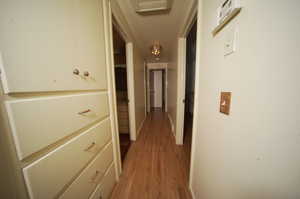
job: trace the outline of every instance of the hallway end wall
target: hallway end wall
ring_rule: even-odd
[[[199,99],[195,104],[198,108],[199,120],[194,122],[198,129],[194,134],[191,181],[191,187],[196,198],[232,199],[251,198],[277,199],[288,198],[293,199],[300,198],[300,155],[300,138],[299,134],[300,124],[300,81],[299,77],[300,71],[300,38],[299,13],[300,1],[295,0],[287,1],[243,1],[243,10],[214,37],[211,32],[215,22],[217,8],[220,4],[221,0],[202,0],[202,7],[199,7],[199,16],[200,42],[200,55],[197,51],[197,62],[196,69],[199,75],[199,80],[196,87],[199,94]],[[227,91],[232,92],[231,110],[229,116],[219,113],[220,91]],[[228,56],[224,57],[224,49],[228,36],[232,35],[237,30],[237,39],[236,52]]]
[[[135,114],[137,133],[136,131],[137,139],[139,134],[146,116],[145,107],[146,107],[145,100],[145,79],[144,64],[144,60],[140,53],[138,48],[133,45],[133,55],[134,75],[134,85],[135,105]]]

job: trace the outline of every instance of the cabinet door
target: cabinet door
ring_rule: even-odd
[[[77,24],[78,30],[76,31],[77,35],[78,56],[80,68],[85,76],[86,80],[90,83],[96,82],[100,89],[107,89],[106,66],[106,59],[105,44],[104,29],[103,8],[102,1],[98,0],[78,0],[78,11]]]
[[[1,78],[3,82],[5,93],[32,92],[58,91],[73,90],[89,90],[102,89],[106,88],[106,76],[104,53],[105,46],[102,40],[104,29],[101,5],[98,1],[88,0],[84,1],[74,0],[53,0],[49,1],[31,0],[22,1],[18,0],[1,1],[0,12],[0,52],[2,59],[0,59]],[[83,76],[87,69],[92,75],[88,77]],[[79,74],[75,73],[77,68]],[[94,28],[88,28],[94,26]]]

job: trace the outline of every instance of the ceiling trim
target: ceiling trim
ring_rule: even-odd
[[[197,13],[198,4],[198,0],[192,0],[190,4],[189,5],[188,9],[186,13],[187,13],[184,18],[183,24],[180,29],[178,37],[186,37],[192,26],[196,19]]]
[[[112,0],[111,3],[111,7],[113,16],[115,20],[113,20],[113,23],[120,33],[124,39],[127,43],[131,42],[134,40],[134,36],[133,35],[130,27],[118,3],[114,0]]]
[[[122,35],[123,36],[126,43],[132,43],[137,44],[136,46],[142,54],[141,48],[142,46],[139,41],[142,41],[135,37],[132,30],[133,30],[131,25],[128,21],[123,13],[122,9],[120,7],[119,3],[115,0],[111,0],[111,3],[112,13],[115,19],[115,22],[114,22],[119,31]]]

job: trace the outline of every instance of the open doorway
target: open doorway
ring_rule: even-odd
[[[161,69],[154,69],[150,70],[150,110],[153,111],[165,111],[165,90],[164,86],[165,76],[165,71]]]
[[[166,68],[152,68],[148,65],[148,79],[147,77],[148,83],[148,102],[147,106],[148,108],[148,112],[157,111],[167,112],[166,111],[166,77],[167,75]]]
[[[120,34],[115,26],[113,26],[113,42],[114,62],[115,66],[114,70],[115,74],[115,78],[117,105],[118,126],[119,132],[119,141],[120,145],[121,157],[122,162],[124,161],[127,153],[131,144],[130,135],[129,111],[129,107],[127,77],[126,54],[126,43]]]
[[[186,163],[187,169],[190,169],[191,148],[192,140],[193,118],[194,103],[195,85],[195,76],[196,54],[196,49],[197,27],[197,21],[195,21],[192,26],[192,27],[188,33],[186,40],[186,62],[185,67],[186,65],[185,74],[185,92],[184,115],[184,119],[183,138],[183,142],[184,150],[186,154],[186,159],[187,159]]]

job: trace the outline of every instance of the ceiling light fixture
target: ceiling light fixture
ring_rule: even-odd
[[[155,41],[153,45],[151,47],[151,51],[152,55],[156,56],[154,57],[159,57],[161,53],[162,47],[159,42],[160,41]]]

